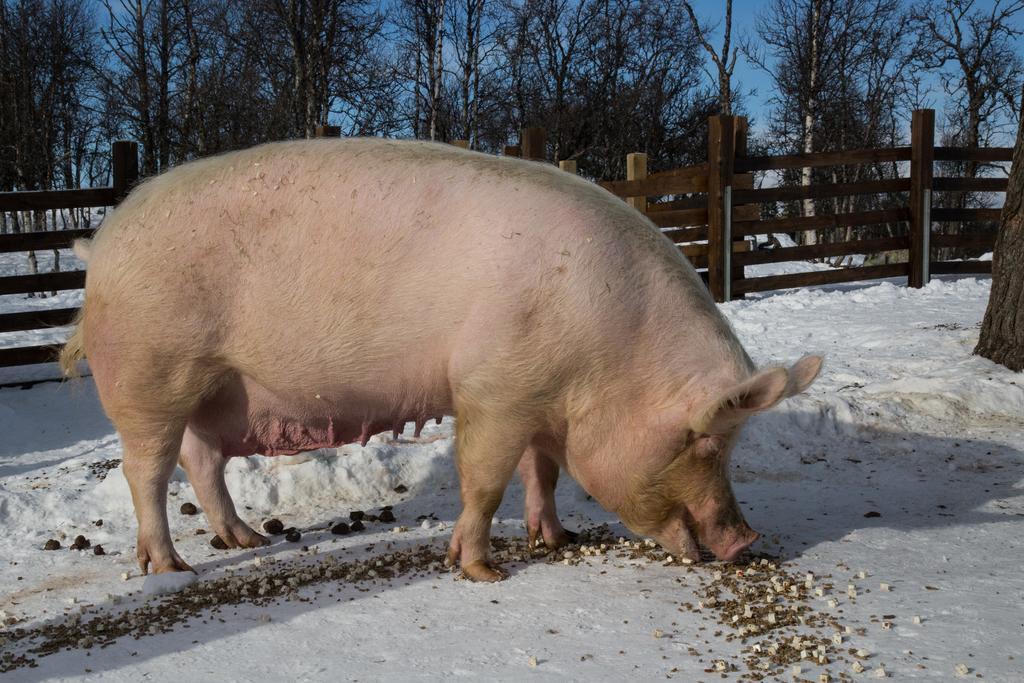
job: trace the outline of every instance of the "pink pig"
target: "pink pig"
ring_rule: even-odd
[[[560,468],[637,534],[653,536],[671,553],[699,560],[698,541],[729,561],[758,538],[739,511],[727,474],[730,452],[745,418],[805,389],[820,370],[821,358],[808,356],[792,367],[757,371],[687,260],[646,218],[596,185],[546,165],[423,142],[355,139],[275,143],[182,165],[141,185],[107,218],[90,246],[84,312],[61,357],[66,372],[87,355],[101,400],[123,441],[124,466],[139,524],[137,555],[142,571],[190,570],[171,544],[166,508],[167,482],[180,458],[213,529],[230,547],[258,547],[267,541],[239,518],[223,481],[226,456],[291,453],[365,440],[373,433],[445,414],[456,415],[456,457],[463,507],[451,540],[450,555],[472,579],[490,581],[504,577],[488,556],[491,519],[516,468],[525,482],[528,533],[555,547],[568,538],[556,515],[553,491]]]

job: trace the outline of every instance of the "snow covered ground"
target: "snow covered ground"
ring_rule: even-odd
[[[275,535],[273,545],[259,550],[219,551],[210,547],[204,517],[178,514],[181,503],[196,501],[182,475],[171,484],[171,523],[178,550],[202,575],[188,610],[173,598],[148,615],[164,614],[159,629],[139,626],[102,648],[87,622],[147,608],[133,554],[135,526],[116,436],[101,411],[91,380],[0,390],[0,616],[12,623],[0,638],[0,668],[24,656],[36,662],[5,675],[21,681],[84,677],[108,680],[431,680],[447,678],[613,680],[751,680],[745,660],[783,638],[843,638],[821,666],[811,645],[798,678],[814,682],[827,670],[834,681],[870,679],[881,666],[894,679],[1024,681],[1024,377],[971,355],[990,287],[985,279],[935,281],[920,291],[887,282],[785,292],[722,306],[758,364],[789,363],[805,353],[824,353],[827,367],[811,391],[750,422],[735,452],[732,475],[749,522],[764,534],[756,551],[786,563],[780,569],[799,577],[801,598],[778,603],[808,606],[807,625],[789,625],[740,641],[724,604],[710,605],[707,594],[737,570],[714,563],[691,567],[653,560],[627,548],[596,556],[505,562],[511,579],[491,586],[468,583],[430,563],[443,548],[458,510],[450,421],[428,428],[422,437],[378,435],[370,443],[292,457],[235,459],[229,465],[229,486],[243,517],[255,525],[273,516],[303,532],[297,544]],[[588,529],[609,522],[613,537],[630,535],[566,478],[559,484],[559,506],[567,528]],[[239,582],[273,588],[273,576],[302,578],[289,600],[225,599]],[[383,505],[393,505],[394,523],[368,522],[363,532],[335,537],[327,528],[356,509],[378,514]],[[498,513],[497,536],[522,538],[521,490],[515,483]],[[72,646],[41,657],[39,639],[11,638],[24,628],[60,632]],[[413,548],[427,557],[416,569],[383,579]],[[106,550],[105,556],[67,548],[79,533]],[[353,580],[313,579],[343,566]],[[792,663],[768,668],[780,680],[791,680]],[[61,540],[61,550],[43,551],[47,539]],[[807,572],[815,574],[811,589],[801,588]]]

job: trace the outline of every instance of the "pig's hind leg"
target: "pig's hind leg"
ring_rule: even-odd
[[[560,469],[558,463],[532,444],[526,449],[518,466],[518,472],[523,483],[525,492],[524,517],[527,528],[530,549],[536,547],[538,538],[542,538],[546,547],[556,549],[573,541],[578,534],[564,530],[557,515],[555,499],[555,489]]]
[[[215,533],[224,541],[228,548],[251,548],[266,545],[269,541],[246,524],[238,516],[225,482],[225,469],[227,462],[215,440],[201,434],[189,426],[185,430],[180,453],[179,462],[186,472],[200,505]]]
[[[134,419],[128,429],[119,425],[123,446],[123,471],[130,488],[138,524],[137,560],[143,574],[147,574],[151,566],[153,572],[194,571],[174,549],[170,534],[166,508],[168,483],[176,462],[175,454],[180,444],[184,423],[176,424],[172,420],[147,426]]]

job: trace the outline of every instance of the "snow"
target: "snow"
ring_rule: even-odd
[[[786,560],[788,572],[834,577],[835,589],[810,604],[858,630],[840,646],[867,649],[864,674],[852,674],[846,664],[802,664],[802,678],[816,681],[821,670],[865,680],[881,664],[893,680],[952,680],[958,663],[991,682],[1024,680],[1022,538],[1024,519],[1024,377],[971,355],[990,288],[987,280],[950,278],[914,291],[894,282],[846,284],[749,298],[721,306],[752,356],[760,364],[790,364],[806,352],[826,355],[824,374],[808,392],[751,421],[735,450],[731,475],[749,522],[764,534],[756,550]],[[494,585],[472,584],[438,569],[367,581],[316,583],[298,588],[297,599],[224,605],[138,638],[123,636],[107,647],[74,647],[36,658],[38,667],[16,669],[17,680],[94,677],[110,680],[243,680],[290,677],[297,680],[486,678],[500,680],[610,680],[635,679],[720,680],[712,661],[737,657],[744,645],[708,610],[687,610],[720,563],[690,568],[611,556],[602,561],[505,563],[510,579]],[[134,561],[135,522],[128,490],[119,465],[120,445],[87,379],[0,390],[0,585],[0,618],[14,628],[51,627],[84,610],[86,619],[143,607],[152,599]],[[459,510],[450,417],[428,426],[422,436],[379,434],[367,444],[294,456],[235,458],[228,464],[228,485],[242,517],[256,525],[273,516],[303,533],[298,544],[274,535],[270,547],[220,552],[210,547],[205,517],[178,514],[182,502],[196,502],[184,475],[176,473],[169,494],[170,524],[178,551],[200,574],[192,590],[234,577],[252,578],[288,563],[358,562],[426,545],[440,555]],[[564,476],[557,491],[561,517],[570,530],[609,523],[614,536],[630,534]],[[496,536],[522,538],[522,489],[514,482],[496,516]],[[392,504],[395,523],[368,522],[364,532],[335,537],[327,529],[354,509],[373,512]],[[107,554],[67,549],[79,533]],[[26,654],[26,643],[0,643],[0,653]],[[50,538],[61,540],[61,550],[41,550]],[[846,582],[856,583],[858,598],[846,597]]]

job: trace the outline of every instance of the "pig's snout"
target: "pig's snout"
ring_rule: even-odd
[[[721,543],[716,543],[710,548],[717,558],[722,561],[733,561],[745,550],[751,545],[759,539],[761,534],[747,527],[737,533],[734,537]]]

